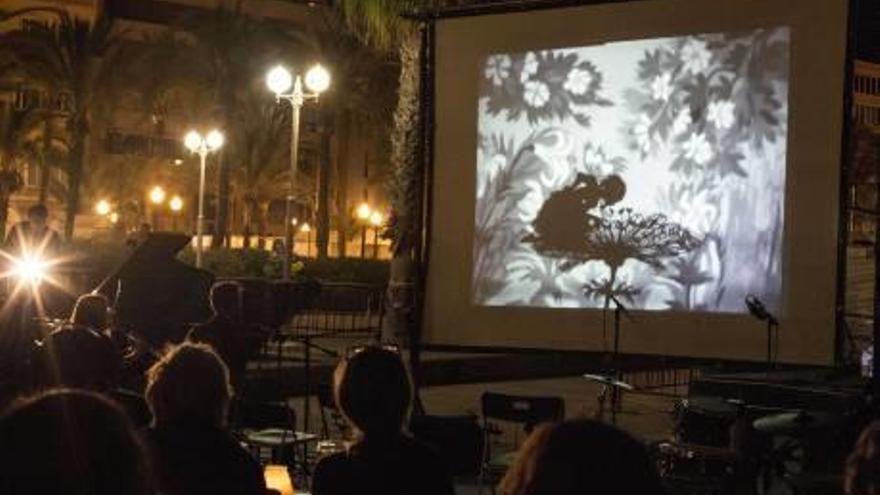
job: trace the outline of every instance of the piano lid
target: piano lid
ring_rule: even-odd
[[[150,234],[132,249],[131,253],[109,273],[101,283],[92,292],[103,292],[109,283],[118,277],[137,271],[146,266],[154,266],[158,264],[169,263],[176,261],[176,255],[192,240],[189,235],[171,232],[156,232]]]

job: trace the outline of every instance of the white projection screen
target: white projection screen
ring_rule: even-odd
[[[841,144],[848,2],[841,0],[653,0],[443,19],[436,22],[435,139],[425,331],[428,344],[582,350],[608,350],[612,336],[611,296],[630,308],[633,318],[621,321],[621,352],[760,360],[766,355],[766,329],[745,310],[744,297],[755,295],[779,318],[778,360],[788,362],[829,364],[833,359]]]

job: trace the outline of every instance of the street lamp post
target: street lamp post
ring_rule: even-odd
[[[206,160],[209,153],[217,150],[223,145],[224,139],[223,134],[216,129],[211,131],[204,137],[195,130],[189,132],[186,136],[184,142],[185,146],[193,153],[199,155],[200,159],[200,170],[199,193],[197,222],[196,263],[197,268],[202,268],[204,220],[204,195],[206,171]]]
[[[310,92],[304,91],[302,78],[298,75],[294,78],[293,74],[284,67],[279,65],[269,71],[266,78],[267,86],[276,96],[276,101],[287,100],[291,105],[292,113],[291,122],[290,167],[289,187],[286,203],[284,224],[285,228],[284,262],[282,276],[286,280],[290,278],[290,269],[294,238],[294,227],[292,223],[293,211],[293,204],[295,197],[300,125],[300,112],[305,101],[310,99],[315,100],[329,87],[330,81],[329,73],[320,64],[313,67],[305,74],[305,84]]]

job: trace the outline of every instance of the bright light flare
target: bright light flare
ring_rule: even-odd
[[[48,273],[49,263],[31,255],[26,255],[13,261],[12,275],[16,277],[22,282],[32,285],[38,285],[45,279]]]
[[[374,211],[370,216],[369,218],[370,222],[373,226],[378,227],[382,225],[384,221],[384,218],[382,214],[378,211]]]
[[[311,232],[311,228],[309,224],[307,223],[303,223],[300,228],[301,232],[303,232],[307,233]]]
[[[322,93],[328,89],[330,85],[330,74],[322,65],[318,64],[314,66],[306,73],[305,80],[306,87],[313,92],[318,94]]]
[[[293,84],[293,76],[287,69],[279,65],[269,71],[266,78],[266,82],[269,89],[277,95],[280,95],[290,90]]]

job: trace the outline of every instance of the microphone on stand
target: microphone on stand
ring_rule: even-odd
[[[617,297],[610,293],[609,296],[610,300],[614,302],[616,306],[626,318],[632,322],[635,322],[635,320],[627,308]]]
[[[751,315],[760,321],[766,321],[772,325],[778,325],[779,323],[777,319],[768,311],[760,299],[756,296],[750,294],[745,297],[745,303]]]

